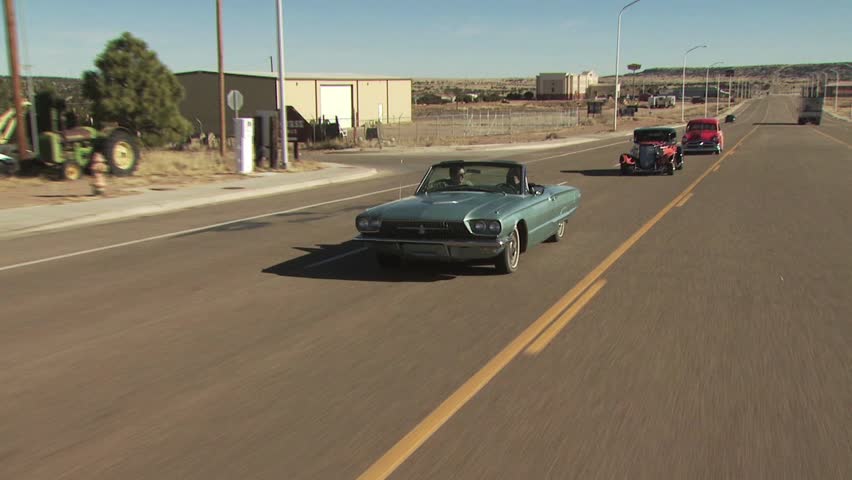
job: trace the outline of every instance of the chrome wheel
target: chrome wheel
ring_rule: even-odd
[[[510,274],[517,270],[519,262],[519,258],[521,253],[520,236],[517,227],[515,228],[507,240],[503,250],[494,260],[494,264],[498,272],[504,274]]]
[[[518,238],[517,231],[515,231],[510,238],[510,241],[507,247],[509,251],[509,263],[512,270],[516,269],[518,267],[520,251]]]

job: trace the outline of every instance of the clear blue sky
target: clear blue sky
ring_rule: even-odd
[[[592,69],[604,75],[614,73],[616,15],[627,0],[488,0],[343,0],[309,1],[285,0],[285,67],[288,72],[359,73],[422,77],[484,77],[531,76],[544,71],[578,71]],[[733,65],[776,63],[815,63],[852,60],[852,0],[642,0],[623,15],[621,68],[634,61],[648,67],[681,65],[683,51],[693,45],[706,44],[710,47],[690,53],[687,64],[698,66],[721,60]],[[215,0],[80,0],[17,0],[22,60],[32,65],[33,74],[79,77],[109,40],[126,30],[146,40],[169,68],[176,72],[197,69],[217,69]],[[224,0],[225,69],[230,70],[269,70],[269,56],[276,55],[275,0]],[[0,65],[0,73],[8,76],[8,59]]]

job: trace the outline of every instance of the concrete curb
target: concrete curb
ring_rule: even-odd
[[[144,206],[116,211],[93,214],[70,220],[49,223],[8,231],[0,237],[5,238],[22,235],[63,229],[80,226],[105,223],[120,220],[149,216],[183,210],[196,207],[213,205],[303,190],[316,187],[361,180],[375,176],[379,172],[374,168],[360,168],[359,172],[343,176],[309,181],[286,185],[259,188],[254,190],[228,193],[212,196],[150,204]]]
[[[828,114],[830,116],[836,119],[848,122],[852,122],[852,118],[848,117],[842,116],[834,112],[828,111],[829,110],[824,110],[824,112]]]

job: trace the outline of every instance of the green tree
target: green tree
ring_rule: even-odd
[[[156,53],[148,49],[147,43],[125,31],[120,37],[110,41],[94,63],[98,71],[86,71],[83,75],[83,95],[93,102],[93,116],[98,123],[114,122],[140,133],[143,142],[150,146],[159,146],[167,143],[182,141],[191,131],[191,123],[181,116],[178,106],[184,95],[183,88],[172,73],[158,58]]]

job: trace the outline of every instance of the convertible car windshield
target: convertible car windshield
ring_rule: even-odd
[[[516,166],[474,165],[460,165],[436,166],[430,171],[421,188],[421,193],[431,193],[445,191],[478,191],[498,193],[517,194],[522,194],[521,168]]]

